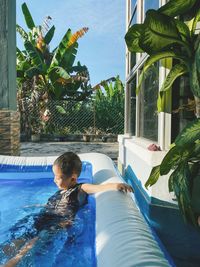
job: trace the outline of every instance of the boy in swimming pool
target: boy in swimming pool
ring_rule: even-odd
[[[87,195],[92,194],[103,191],[114,190],[118,190],[124,192],[133,192],[132,188],[128,185],[123,183],[112,183],[100,185],[88,184],[78,184],[77,179],[81,173],[82,165],[81,161],[77,154],[70,152],[66,152],[60,156],[56,159],[53,165],[54,181],[57,186],[59,190],[52,196],[49,199],[47,203],[43,209],[38,215],[34,217],[34,227],[29,234],[28,243],[26,238],[24,238],[24,243],[18,251],[16,255],[5,264],[4,267],[11,267],[16,265],[20,260],[34,245],[38,238],[38,234],[44,230],[52,231],[56,231],[60,229],[69,227],[72,223],[77,210],[87,202]],[[15,239],[13,243],[17,246],[17,242],[19,244],[21,240]],[[14,225],[13,229],[17,227]]]

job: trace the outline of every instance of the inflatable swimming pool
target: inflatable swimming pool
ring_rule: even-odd
[[[156,235],[151,229],[145,220],[138,208],[135,201],[134,194],[130,193],[126,194],[114,191],[97,193],[93,197],[95,201],[95,223],[93,228],[95,233],[94,244],[94,253],[96,258],[87,266],[110,267],[117,267],[150,266],[154,267],[175,266],[172,260],[162,244]],[[28,167],[31,173],[37,172],[37,167],[40,166],[49,171],[48,166],[51,166],[56,157],[18,157],[0,156],[0,178],[5,180],[12,178],[12,173],[18,172],[27,177],[27,173],[23,170],[24,166]],[[79,155],[83,162],[89,162],[92,166],[93,175],[92,179],[94,183],[124,182],[116,169],[111,159],[105,155],[96,153],[87,153]],[[85,266],[81,265],[81,261],[77,261],[76,267]],[[43,178],[46,178],[46,172],[43,170]],[[63,261],[61,265],[56,264],[59,267],[64,267]],[[59,255],[65,256],[64,251]]]

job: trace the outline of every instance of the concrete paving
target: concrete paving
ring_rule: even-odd
[[[107,155],[113,159],[115,161],[117,160],[118,154],[118,143],[116,142],[110,142],[106,143],[100,142],[92,142],[94,143],[88,142],[22,142],[21,145],[21,150],[20,155],[23,156],[52,156],[59,155],[63,153],[68,151],[72,151],[76,153],[83,153],[94,152],[103,153]]]

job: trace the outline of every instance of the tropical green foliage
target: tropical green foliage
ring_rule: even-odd
[[[143,24],[134,24],[128,31],[125,38],[128,49],[132,52],[146,52],[149,56],[145,64],[139,80],[137,91],[139,91],[146,72],[152,64],[160,60],[167,59],[165,60],[174,59],[173,66],[170,70],[161,88],[158,98],[158,111],[169,111],[165,109],[167,99],[165,96],[172,87],[172,85],[177,78],[183,75],[189,76],[190,88],[194,97],[196,105],[196,115],[197,119],[189,124],[178,136],[173,147],[169,151],[163,160],[161,164],[153,169],[145,186],[153,185],[159,179],[160,175],[171,173],[169,180],[169,191],[174,191],[178,201],[180,209],[185,219],[191,221],[195,226],[197,221],[195,215],[200,213],[200,208],[196,208],[200,198],[200,119],[200,35],[196,30],[197,22],[200,21],[200,2],[197,0],[170,0],[168,3],[157,10],[148,10]],[[187,18],[188,22],[184,22]]]
[[[78,49],[78,39],[84,35],[89,29],[85,27],[73,34],[69,28],[58,46],[52,51],[50,51],[50,43],[54,35],[55,30],[54,26],[50,27],[51,16],[49,16],[45,19],[42,25],[36,26],[27,5],[24,2],[22,9],[29,32],[27,32],[17,24],[17,31],[20,35],[24,43],[24,50],[17,49],[17,70],[18,98],[19,102],[26,98],[30,98],[30,103],[28,107],[23,105],[23,103],[18,104],[21,113],[26,113],[28,109],[30,114],[32,114],[35,120],[45,112],[47,105],[48,99],[66,99],[78,101],[85,99],[91,95],[92,91],[89,74],[87,67],[77,62],[75,65],[75,61]],[[35,123],[35,129],[32,129],[33,132],[41,128],[41,123]],[[37,112],[34,110],[40,110]]]
[[[96,127],[101,130],[108,133],[110,132],[113,133],[119,133],[119,132],[123,133],[123,126],[122,124],[122,129],[119,129],[119,126],[123,120],[124,116],[124,87],[118,75],[116,78],[112,78],[108,80],[102,82],[95,86],[96,92],[94,96],[94,102],[96,118],[97,123]]]
[[[55,28],[53,25],[49,30],[49,23],[52,18],[47,17],[42,26],[36,26],[26,4],[24,2],[22,9],[27,26],[31,31],[27,33],[17,24],[17,30],[24,42],[25,51],[21,51],[17,48],[17,76],[20,81],[23,81],[28,79],[37,78],[37,84],[39,84],[48,92],[50,96],[58,99],[67,98],[78,100],[86,98],[91,92],[91,86],[88,84],[89,80],[89,74],[86,66],[82,66],[79,62],[75,65],[74,65],[78,47],[77,40],[87,32],[89,28],[84,28],[74,34],[73,35],[69,28],[57,48],[51,52],[49,49],[49,45],[54,35]]]

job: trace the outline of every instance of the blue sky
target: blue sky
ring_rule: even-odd
[[[73,33],[83,27],[89,27],[89,31],[79,41],[79,47],[77,57],[81,64],[87,66],[89,70],[92,85],[94,85],[102,80],[109,78],[113,76],[120,75],[121,80],[124,82],[125,76],[125,44],[124,40],[125,30],[125,0],[41,0],[27,0],[26,2],[36,25],[42,24],[44,18],[48,15],[52,17],[52,25],[55,25],[56,29],[54,37],[51,43],[53,49],[57,45],[69,27]],[[17,23],[25,29],[27,30],[21,9],[21,5],[25,0],[16,0],[17,4]],[[21,43],[18,36],[17,42],[19,47],[21,48]]]

